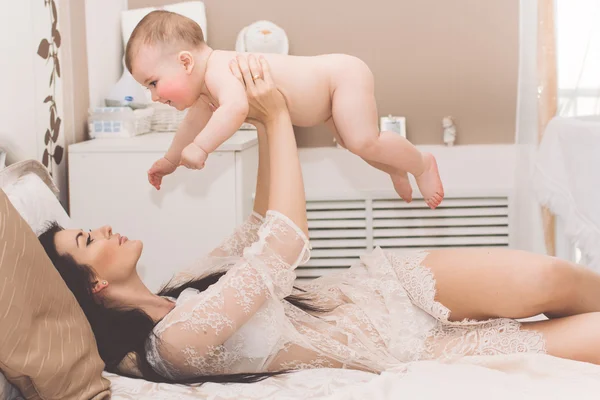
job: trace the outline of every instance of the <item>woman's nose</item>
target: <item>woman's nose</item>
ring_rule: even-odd
[[[112,237],[112,227],[107,225],[101,228],[101,233],[102,231],[103,236],[109,238],[111,235]]]
[[[90,230],[90,234],[93,240],[94,239],[109,238],[112,234],[112,230],[111,226],[106,225],[94,230]]]
[[[154,102],[158,102],[160,98],[157,94],[153,92],[152,95],[152,101]]]

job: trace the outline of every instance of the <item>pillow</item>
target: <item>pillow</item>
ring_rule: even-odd
[[[55,221],[65,228],[72,227],[71,220],[57,198],[58,190],[44,166],[39,162],[32,160],[27,160],[11,165],[0,172],[0,186],[8,197],[14,207],[37,235],[41,233],[48,222]]]
[[[3,285],[0,291],[0,309],[3,314],[0,326],[0,369],[9,381],[16,385],[26,399],[110,399],[109,382],[101,376],[104,365],[99,356],[94,337],[88,322],[73,296],[48,258],[34,233],[10,202],[4,191],[0,189],[0,281]],[[5,184],[17,175],[14,170],[0,171],[0,184]],[[33,173],[43,181],[51,180],[43,168]],[[29,166],[35,171],[37,162],[30,162]],[[6,184],[9,191],[11,184]]]
[[[193,20],[200,25],[206,42],[208,41],[207,36],[207,23],[204,3],[201,1],[189,1],[163,6],[165,7],[149,7],[123,11],[121,15],[121,23],[123,39],[123,44],[125,49],[132,32],[140,21],[149,13],[158,9],[162,9],[180,14]]]
[[[6,152],[4,149],[0,147],[0,169],[3,169],[6,165]]]
[[[0,399],[7,400],[22,400],[24,399],[19,392],[17,388],[10,384],[6,379],[2,373],[0,373]]]

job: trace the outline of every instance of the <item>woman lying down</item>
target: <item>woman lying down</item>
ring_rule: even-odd
[[[258,127],[259,163],[254,212],[227,240],[185,272],[175,276],[165,289],[155,295],[143,284],[135,269],[143,244],[114,232],[107,226],[92,231],[66,230],[54,225],[39,237],[45,249],[84,311],[94,331],[100,353],[108,371],[118,372],[118,366],[127,354],[135,354],[138,369],[146,380],[173,383],[229,382],[253,382],[274,375],[305,368],[346,368],[378,372],[415,360],[450,360],[466,355],[495,355],[517,353],[546,353],[559,357],[600,364],[600,276],[589,270],[558,259],[518,251],[494,249],[452,249],[423,252],[389,252],[378,249],[365,256],[350,269],[295,288],[295,268],[309,259],[305,196],[297,148],[285,101],[274,85],[266,62],[241,57],[231,71],[245,84],[251,107],[250,116]],[[519,323],[515,320],[544,313],[549,320]]]

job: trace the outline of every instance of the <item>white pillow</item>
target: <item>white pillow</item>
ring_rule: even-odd
[[[124,48],[125,48],[132,32],[140,21],[149,13],[158,9],[162,9],[180,14],[193,20],[200,25],[204,36],[204,40],[207,41],[207,23],[204,3],[201,1],[188,1],[190,2],[185,2],[168,5],[161,7],[150,7],[123,11],[121,15],[121,22]]]
[[[55,221],[65,228],[71,228],[71,220],[57,198],[58,191],[47,170],[40,162],[32,160],[27,160],[12,165],[0,171],[0,186],[16,209],[38,236],[49,222]]]

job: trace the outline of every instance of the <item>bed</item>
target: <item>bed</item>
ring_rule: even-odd
[[[108,375],[111,381],[114,399],[179,399],[183,400],[202,399],[224,400],[229,399],[323,399],[331,400],[368,399],[372,400],[453,398],[480,400],[483,396],[486,400],[529,399],[551,400],[566,399],[597,399],[600,392],[600,366],[560,359],[545,355],[512,355],[505,356],[467,357],[454,364],[426,361],[413,363],[379,375],[359,371],[322,369],[297,372],[284,377],[270,378],[262,382],[246,385],[239,384],[229,385],[206,384],[201,387],[188,387],[176,385],[156,384]]]
[[[104,373],[111,383],[112,398],[116,400],[143,399],[174,399],[185,400],[212,399],[216,400],[237,399],[368,399],[375,400],[409,398],[427,399],[444,397],[480,400],[483,395],[487,399],[597,399],[600,393],[600,366],[556,358],[546,355],[495,355],[490,356],[467,357],[450,363],[423,361],[403,365],[379,375],[360,371],[328,369],[316,369],[300,371],[252,384],[207,384],[200,386],[160,384]],[[45,221],[55,219],[68,226],[70,222],[56,197],[56,192],[45,169],[36,161],[27,161],[12,166],[9,174],[0,174],[0,183],[11,201],[33,230],[39,232]],[[17,399],[15,391],[0,388],[0,393],[11,394],[11,399]]]

